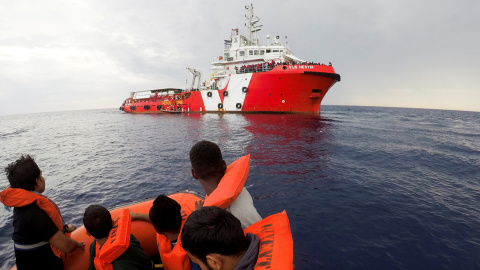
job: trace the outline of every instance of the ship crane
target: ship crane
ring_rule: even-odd
[[[201,72],[193,68],[187,67],[187,68],[193,75],[193,77],[190,89],[193,89],[195,82],[196,79],[198,79],[197,88],[197,90],[200,89],[201,76]]]

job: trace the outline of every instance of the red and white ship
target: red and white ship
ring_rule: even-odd
[[[260,44],[257,34],[262,28],[256,25],[259,21],[258,17],[254,16],[253,5],[245,6],[248,31],[248,35],[239,34],[238,29],[233,29],[230,39],[225,41],[224,53],[211,62],[213,72],[209,81],[201,82],[201,73],[196,69],[188,68],[193,75],[191,88],[186,90],[182,89],[170,88],[132,92],[119,109],[129,113],[159,113],[168,112],[172,113],[193,112],[197,113],[212,112],[240,112],[313,113],[320,113],[320,104],[326,93],[340,78],[331,65],[303,61],[293,55],[292,51],[281,40],[279,36],[272,38],[266,36],[267,44]],[[197,80],[197,88],[193,88]]]

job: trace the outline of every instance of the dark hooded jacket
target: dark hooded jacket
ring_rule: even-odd
[[[234,269],[235,270],[253,270],[255,266],[258,257],[259,247],[259,238],[256,234],[247,233],[246,237],[250,244],[246,252],[242,258]]]

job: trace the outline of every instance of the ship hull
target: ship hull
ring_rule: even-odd
[[[215,90],[190,91],[178,93],[169,97],[153,97],[141,100],[127,99],[120,109],[128,113],[163,113],[167,112],[214,113],[303,113],[316,114],[320,113],[321,102],[328,91],[340,78],[331,66],[321,65],[279,65],[267,72],[239,73],[230,74],[228,82],[223,89]]]

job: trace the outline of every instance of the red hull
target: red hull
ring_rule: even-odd
[[[278,65],[272,70],[265,72],[231,74],[229,82],[225,88],[220,90],[209,90],[181,92],[160,97],[157,92],[153,97],[141,99],[128,98],[120,109],[130,113],[192,112],[238,112],[242,113],[251,112],[301,113],[319,113],[321,102],[328,91],[341,78],[335,72],[332,66],[320,65]]]

